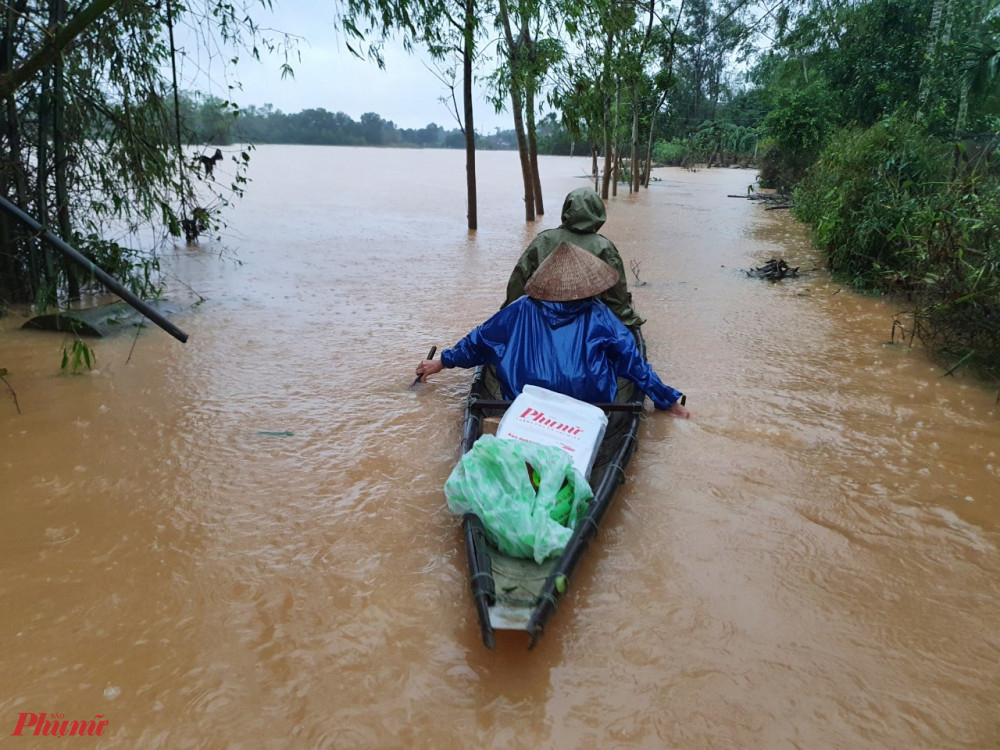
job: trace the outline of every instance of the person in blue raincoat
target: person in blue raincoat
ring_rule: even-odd
[[[564,241],[541,264],[525,285],[525,294],[501,309],[435,360],[421,360],[415,371],[422,381],[446,368],[467,368],[485,364],[494,365],[505,399],[513,400],[528,383],[592,403],[615,401],[618,376],[631,380],[643,390],[657,408],[687,419],[691,414],[680,402],[683,393],[663,383],[641,354],[632,333],[597,296],[617,283],[620,276],[611,266],[580,247]]]

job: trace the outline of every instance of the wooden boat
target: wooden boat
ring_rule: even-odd
[[[637,447],[637,435],[645,394],[630,381],[619,378],[618,395],[614,404],[596,404],[607,412],[609,421],[589,478],[594,494],[587,514],[581,518],[562,554],[537,565],[534,560],[516,558],[505,555],[489,542],[480,518],[473,513],[464,514],[462,521],[472,593],[485,646],[495,648],[495,630],[523,630],[529,634],[529,649],[534,646],[555,609],[559,598],[565,593],[573,572],[611,504],[618,488],[624,480],[624,472]],[[465,411],[461,453],[468,452],[484,430],[484,420],[501,416],[510,404],[502,399],[499,384],[490,366],[475,369]],[[646,352],[641,335],[637,335],[641,351]]]

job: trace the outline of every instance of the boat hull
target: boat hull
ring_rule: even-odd
[[[625,470],[637,447],[637,434],[645,399],[644,394],[630,381],[620,379],[618,395],[614,404],[597,404],[607,412],[609,422],[590,473],[590,482],[594,495],[587,514],[580,519],[563,553],[538,564],[532,560],[511,557],[500,552],[488,539],[481,520],[473,513],[464,514],[462,523],[471,587],[484,643],[490,648],[495,648],[495,632],[499,630],[521,630],[529,635],[529,649],[534,646],[556,608],[559,599],[566,593],[572,575],[613,501],[617,490],[625,478]],[[499,385],[491,368],[479,367],[474,373],[465,412],[461,453],[469,451],[489,423],[501,417],[509,404],[501,398]]]

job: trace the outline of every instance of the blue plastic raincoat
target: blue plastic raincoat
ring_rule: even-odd
[[[682,396],[681,392],[664,384],[643,358],[633,336],[604,303],[594,298],[569,302],[540,301],[523,295],[472,331],[455,346],[441,352],[441,361],[445,368],[474,366],[488,364],[495,366],[505,399],[513,400],[528,383],[592,403],[615,401],[618,376],[632,380],[645,392],[659,409],[667,409]]]

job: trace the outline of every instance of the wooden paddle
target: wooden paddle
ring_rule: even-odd
[[[436,352],[436,346],[432,346],[429,351],[425,359],[429,360],[433,359]],[[411,385],[410,387],[411,389],[420,383],[422,376],[418,375]]]

